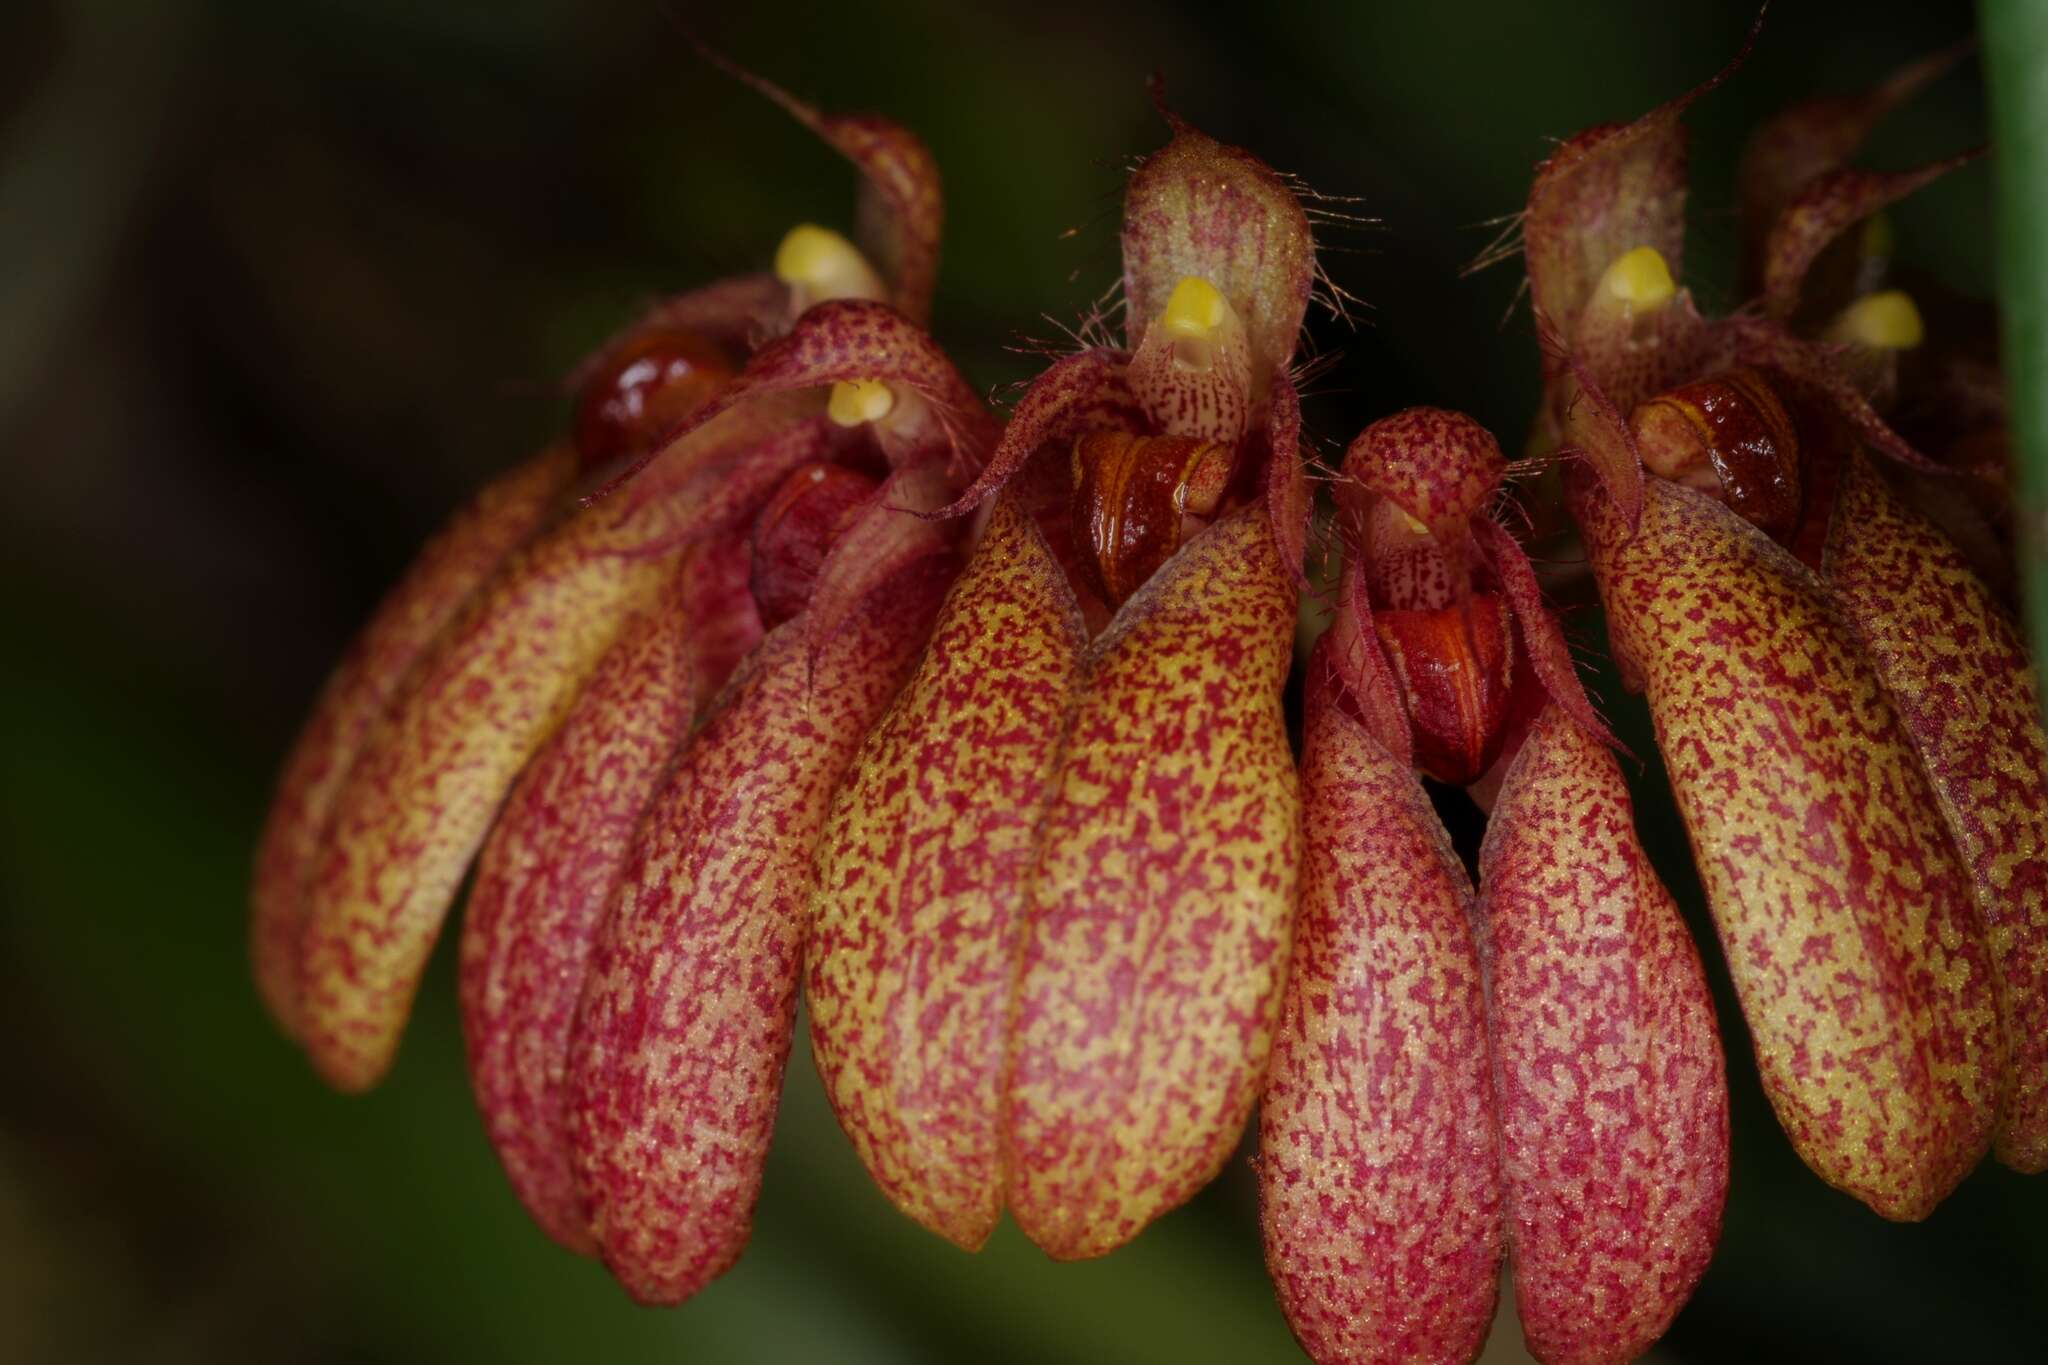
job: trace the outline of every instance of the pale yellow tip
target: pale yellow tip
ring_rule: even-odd
[[[1843,311],[1828,329],[1827,338],[1831,341],[1881,349],[1903,350],[1918,346],[1924,338],[1923,321],[1911,297],[1903,291],[1891,290],[1864,295]]]
[[[1671,300],[1676,292],[1676,285],[1666,261],[1655,248],[1645,245],[1630,250],[1612,262],[1603,275],[1602,284],[1607,294],[1639,311],[1659,308]]]
[[[838,425],[850,427],[882,419],[891,412],[895,404],[895,394],[886,383],[878,380],[840,381],[833,385],[828,403],[828,417]]]
[[[1228,300],[1208,281],[1194,276],[1181,278],[1172,292],[1160,320],[1170,335],[1178,338],[1205,339],[1226,322],[1232,311]]]
[[[798,297],[799,309],[830,299],[851,298],[879,299],[885,296],[884,284],[857,247],[839,233],[814,224],[802,224],[790,229],[780,244],[774,257],[774,272]]]

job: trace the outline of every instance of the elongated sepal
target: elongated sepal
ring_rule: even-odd
[[[317,1069],[340,1089],[364,1089],[379,1080],[392,1059],[421,972],[464,871],[481,844],[509,788],[532,754],[554,731],[630,614],[650,604],[673,569],[679,549],[650,552],[649,547],[678,543],[686,516],[680,498],[585,510],[521,553],[424,660],[414,689],[379,723],[337,804],[331,845],[311,885],[303,949],[307,1049]]]
[[[1001,1116],[1005,1067],[1030,882],[1038,861],[1039,822],[1048,800],[1087,641],[1080,612],[1058,563],[1013,494],[999,495],[980,541],[942,609],[917,672],[866,742],[835,802],[820,843],[807,978],[811,1038],[819,1069],[839,1120],[877,1183],[900,1209],[927,1227],[970,1250],[984,1243],[1002,1210],[1005,1181]]]
[[[258,990],[281,1030],[295,1038],[301,1030],[301,944],[306,920],[307,889],[326,844],[336,803],[356,759],[380,715],[406,687],[414,666],[478,591],[556,510],[577,466],[573,452],[557,446],[492,482],[427,545],[360,633],[328,683],[284,767],[257,851],[252,890],[251,950]]]
[[[1820,254],[1846,230],[1892,203],[1914,193],[1953,170],[1982,155],[1981,148],[1908,171],[1885,173],[1846,168],[1817,178],[1795,194],[1772,225],[1763,244],[1761,262],[1763,306],[1769,316],[1788,320],[1800,306],[1808,274]]]
[[[1008,1113],[1009,1205],[1020,1227],[1050,1254],[1063,1259],[1104,1254],[1214,1178],[1243,1133],[1270,1045],[1294,918],[1300,813],[1279,695],[1292,656],[1294,584],[1275,556],[1263,509],[1253,504],[1221,520],[1192,541],[1123,607],[1090,649],[1056,794],[1046,815],[1020,987]]]
[[[2036,678],[2016,626],[1953,544],[1888,488],[1864,456],[1854,455],[1845,471],[1825,550],[1824,574],[1842,611],[1872,660],[1922,759],[1969,876],[1986,933],[2011,1059],[1995,1147],[2000,1161],[2026,1172],[2048,1169],[2048,746],[2040,726]]]
[[[1615,647],[1642,672],[1661,750],[1754,1043],[1765,1089],[1793,1145],[1819,1176],[1894,1219],[1923,1218],[1981,1156],[1990,1138],[2002,1064],[1989,961],[1964,876],[1915,751],[1875,672],[1813,575],[1767,537],[1704,493],[1650,479],[1645,514],[1633,536],[1581,471],[1566,482],[1604,600]]]
[[[1222,294],[1243,326],[1249,344],[1253,398],[1263,397],[1274,375],[1286,369],[1294,352],[1315,277],[1314,247],[1307,217],[1288,183],[1248,151],[1215,141],[1170,115],[1174,136],[1168,145],[1144,160],[1131,177],[1126,193],[1122,237],[1128,344],[1136,351],[1149,324],[1163,313],[1175,288],[1188,276],[1206,281]]]
[[[876,592],[819,657],[811,654],[801,615],[771,634],[742,668],[653,803],[591,964],[571,1048],[567,1132],[577,1182],[602,1259],[632,1296],[644,1303],[681,1303],[734,1264],[747,1241],[791,1042],[815,846],[832,795],[863,736],[883,710],[924,638],[947,577],[942,562],[921,561]]]
[[[1518,1308],[1530,1351],[1546,1365],[1626,1365],[1662,1335],[1693,1290],[1717,1243],[1728,1182],[1728,1101],[1722,1054],[1704,970],[1678,912],[1636,839],[1626,783],[1608,750],[1555,706],[1538,718],[1499,791],[1480,858],[1479,924],[1488,966],[1488,999],[1509,1246]]]
[[[1337,673],[1328,636],[1311,661],[1302,775],[1305,828],[1301,912],[1280,1027],[1261,1104],[1258,1168],[1266,1260],[1294,1335],[1317,1365],[1461,1365],[1475,1357],[1492,1321],[1501,1251],[1501,1200],[1480,965],[1470,923],[1471,887],[1419,781],[1348,715],[1328,683]]]
[[[563,1125],[564,1073],[572,1024],[590,952],[644,808],[688,726],[696,690],[691,647],[690,597],[719,598],[717,586],[691,593],[694,564],[686,567],[677,588],[626,626],[560,730],[522,774],[482,853],[462,930],[459,989],[471,1082],[488,1137],[522,1203],[551,1237],[572,1251],[595,1251],[573,1183]],[[744,543],[733,554],[694,556],[726,562],[709,566],[744,582]]]
[[[1254,428],[1255,437],[1263,436],[1265,466],[1261,483],[1277,556],[1301,589],[1309,586],[1306,564],[1308,537],[1313,514],[1313,496],[1302,459],[1300,398],[1296,386],[1287,374],[1275,375],[1264,410]]]

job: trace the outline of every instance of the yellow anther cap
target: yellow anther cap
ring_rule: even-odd
[[[1645,245],[1630,250],[1612,262],[1603,274],[1602,287],[1608,296],[1639,311],[1658,308],[1669,302],[1676,292],[1676,286],[1667,262],[1655,248]]]
[[[827,412],[831,420],[841,426],[849,427],[885,418],[895,406],[895,394],[886,383],[878,380],[858,380],[835,382],[830,393]]]
[[[1844,309],[1827,331],[1827,340],[1881,349],[1903,350],[1918,346],[1924,338],[1924,326],[1916,305],[1904,291],[1889,290],[1865,295]]]
[[[1232,309],[1227,299],[1207,281],[1193,275],[1180,279],[1169,297],[1161,322],[1170,334],[1176,337],[1205,338],[1229,319]]]
[[[847,272],[850,267],[865,268],[865,262],[851,242],[835,231],[813,224],[799,224],[786,234],[776,252],[773,269],[780,279],[791,285],[820,283]]]

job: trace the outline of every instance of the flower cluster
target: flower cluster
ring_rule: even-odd
[[[485,489],[422,554],[343,660],[287,765],[256,863],[252,944],[264,1000],[330,1083],[363,1090],[388,1069],[433,942],[473,862],[458,976],[472,1090],[513,1189],[551,1238],[602,1261],[638,1301],[681,1303],[744,1251],[801,999],[819,1072],[838,1120],[881,1191],[910,1218],[971,1251],[1008,1215],[1053,1258],[1108,1254],[1221,1172],[1255,1112],[1265,1254],[1285,1316],[1317,1362],[1470,1361],[1484,1343],[1505,1261],[1529,1347],[1544,1362],[1626,1362],[1664,1333],[1711,1259],[1728,1184],[1728,1083],[1704,963],[1639,842],[1622,767],[1510,516],[1509,467],[1493,435],[1461,413],[1415,407],[1367,426],[1329,478],[1333,584],[1304,677],[1298,750],[1285,708],[1315,517],[1295,359],[1318,271],[1310,219],[1289,179],[1167,114],[1171,139],[1132,172],[1123,209],[1122,342],[1097,329],[1024,388],[1000,425],[926,331],[942,221],[936,168],[916,138],[883,119],[824,115],[760,84],[860,171],[859,241],[807,224],[783,238],[772,269],[660,302],[576,372],[573,434]],[[1872,121],[1935,71],[1926,63],[1864,97],[1799,106],[1760,132],[1743,171],[1753,308],[1707,319],[1682,288],[1685,108],[1728,74],[1632,123],[1583,132],[1538,168],[1522,230],[1546,381],[1533,446],[1585,543],[1617,663],[1648,706],[1772,1104],[1806,1162],[1889,1218],[1922,1217],[1990,1146],[2020,1170],[2048,1167],[2048,764],[2030,666],[2001,595],[2010,580],[1997,375],[1969,345],[1930,346],[1872,215],[1950,166],[1879,176],[1843,165]],[[1466,792],[1489,817],[1475,870],[1456,856],[1422,779]]]

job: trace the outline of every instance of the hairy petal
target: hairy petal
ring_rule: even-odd
[[[1762,299],[1765,312],[1773,318],[1789,319],[1801,303],[1801,291],[1810,268],[1826,247],[1850,227],[1983,154],[1981,148],[1909,171],[1885,173],[1846,168],[1818,178],[1796,194],[1771,226],[1762,248]]]
[[[1263,397],[1275,373],[1284,371],[1293,355],[1314,280],[1314,249],[1308,220],[1291,188],[1272,169],[1245,150],[1213,140],[1175,118],[1173,140],[1138,166],[1126,190],[1122,243],[1129,346],[1136,350],[1148,325],[1163,312],[1176,284],[1190,276],[1205,280],[1223,294],[1244,326],[1250,349],[1253,397]]]
[[[1049,1253],[1063,1259],[1102,1254],[1136,1235],[1151,1219],[1183,1202],[1217,1173],[1243,1133],[1270,1046],[1294,917],[1299,810],[1280,697],[1292,650],[1296,600],[1292,580],[1274,554],[1265,511],[1254,503],[1218,522],[1184,547],[1120,612],[1091,650],[1056,796],[1048,812],[1025,952],[1009,1100],[1009,1204],[1021,1228]]]
[[[833,788],[919,648],[947,577],[941,562],[925,561],[876,593],[863,612],[814,659],[799,616],[772,633],[735,676],[717,712],[696,736],[651,808],[591,964],[570,1053],[567,1128],[576,1177],[603,1260],[635,1300],[679,1304],[730,1267],[745,1249],[791,1043],[814,848]]]
[[[1969,874],[1988,940],[2008,1045],[2010,1074],[1996,1140],[1996,1153],[2006,1164],[2031,1173],[2048,1168],[2048,742],[2043,739],[2035,676],[2017,628],[1956,547],[1889,489],[1864,456],[1854,455],[1846,468],[1825,552],[1824,573],[1847,619],[1871,657],[1917,748]]]
[[[336,800],[374,724],[404,688],[417,662],[472,597],[539,528],[555,509],[576,471],[575,456],[567,447],[554,447],[492,482],[427,545],[352,644],[325,689],[284,767],[257,851],[252,896],[251,948],[259,993],[283,1032],[296,1038],[300,1031],[300,967],[308,885],[326,845]]]
[[[1723,1061],[1710,994],[1698,952],[1636,837],[1626,784],[1611,754],[1554,705],[1540,716],[1500,788],[1480,857],[1480,930],[1485,949],[1509,1245],[1521,1321],[1533,1355],[1548,1365],[1622,1365],[1639,1357],[1667,1329],[1703,1273],[1718,1238],[1728,1179],[1728,1103]]]
[[[678,536],[684,517],[679,498],[651,500],[626,513],[609,506],[584,511],[521,553],[424,661],[415,687],[378,726],[337,804],[332,842],[312,885],[304,942],[306,1046],[317,1069],[339,1089],[364,1089],[380,1079],[392,1059],[419,977],[456,889],[520,769],[554,731],[630,614],[651,604],[674,569],[678,550],[648,550]]]
[[[999,497],[974,555],[943,606],[918,670],[864,745],[834,803],[820,846],[807,972],[810,1031],[819,1071],[842,1126],[881,1188],[909,1217],[966,1248],[977,1249],[993,1229],[1003,1203],[1002,1108],[1004,1071],[1029,887],[1066,721],[1080,681],[1086,628],[1064,574],[1027,513],[1007,494]]]
[[[1986,951],[1961,869],[1909,738],[1855,639],[1831,609],[1823,585],[1769,538],[1702,493],[1651,479],[1643,522],[1633,537],[1581,474],[1567,481],[1574,512],[1584,532],[1615,645],[1643,675],[1661,749],[1754,1043],[1766,1091],[1796,1149],[1819,1176],[1894,1219],[1923,1218],[1980,1157],[1990,1137],[2002,1061]]]
[[[1470,923],[1471,886],[1419,781],[1346,713],[1326,681],[1335,675],[1328,636],[1312,658],[1302,773],[1306,839],[1300,921],[1260,1116],[1258,1169],[1267,1264],[1288,1322],[1317,1365],[1460,1365],[1476,1356],[1492,1321],[1501,1251],[1501,1200],[1480,965]]]

